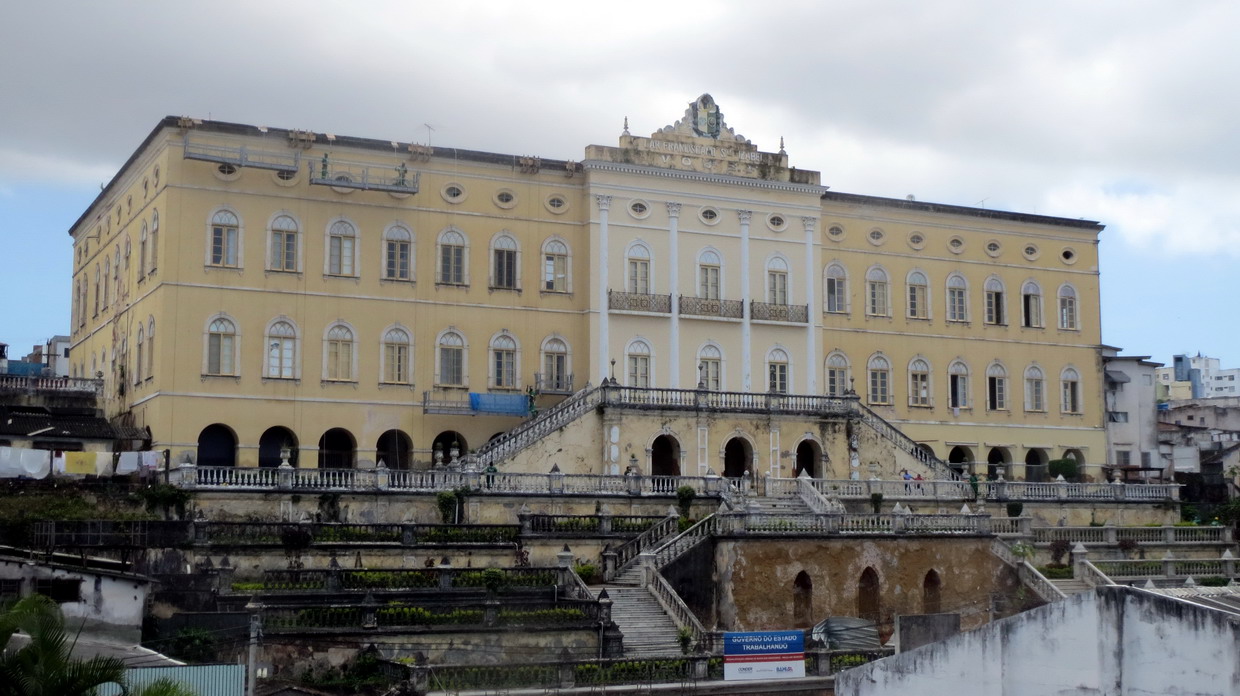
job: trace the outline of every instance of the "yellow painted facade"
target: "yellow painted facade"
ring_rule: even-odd
[[[468,415],[469,394],[508,396],[510,406],[535,387],[538,407],[613,374],[623,385],[818,394],[854,387],[865,403],[944,459],[1013,461],[1019,478],[1025,462],[1076,454],[1093,467],[1106,462],[1099,366],[1098,223],[835,193],[821,185],[818,172],[790,168],[786,152],[763,152],[730,129],[706,94],[676,123],[646,138],[623,134],[617,147],[589,146],[578,163],[172,118],[164,119],[70,231],[75,244],[72,373],[104,376],[107,414],[151,427],[154,448],[171,448],[175,462],[194,452],[198,463],[274,464],[288,439],[301,467],[372,461],[431,463],[435,439],[473,449],[521,421],[517,416]],[[1002,313],[987,312],[987,283],[996,290]]]

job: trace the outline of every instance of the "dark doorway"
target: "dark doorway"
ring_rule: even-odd
[[[922,610],[924,614],[935,614],[940,613],[942,609],[941,600],[941,580],[939,574],[933,569],[927,572],[923,582],[923,595],[922,600],[923,606]]]
[[[236,462],[237,439],[230,427],[220,424],[213,424],[203,429],[199,435],[197,449],[197,466],[235,466]]]
[[[1006,448],[994,447],[989,451],[987,459],[987,479],[997,479],[999,467],[1005,467],[1005,471],[1011,471],[1006,468],[1011,462],[1011,456]]]
[[[407,469],[411,467],[412,461],[412,440],[407,434],[400,430],[393,429],[383,433],[378,440],[376,446],[376,454],[377,462],[383,462],[388,469]]]
[[[873,567],[867,567],[862,573],[858,584],[857,599],[857,613],[860,618],[878,622],[881,614],[879,577]]]
[[[958,472],[963,473],[969,468],[969,464],[974,461],[972,453],[967,447],[959,446],[955,446],[948,452],[948,463],[951,468]]]
[[[1034,448],[1028,451],[1025,458],[1026,480],[1036,482],[1043,482],[1049,480],[1048,465],[1049,459],[1047,454],[1041,449]]]
[[[345,469],[354,468],[356,448],[354,437],[347,430],[340,428],[334,428],[325,432],[319,442],[318,467],[326,469]]]
[[[745,472],[751,469],[752,451],[748,442],[739,437],[734,437],[726,443],[724,450],[724,477],[731,478],[741,478]]]
[[[651,474],[655,476],[680,476],[680,445],[672,436],[664,434],[656,438],[652,444],[651,453]]]
[[[275,426],[266,430],[262,435],[259,442],[259,466],[269,468],[278,467],[282,464],[281,451],[286,446],[289,450],[289,462],[291,466],[297,467],[298,457],[298,442],[296,436],[288,429],[281,426]]]
[[[814,625],[813,614],[813,584],[811,579],[805,571],[801,571],[794,579],[793,588],[793,626],[799,628],[810,627]]]
[[[451,451],[454,446],[458,448],[458,458],[468,452],[466,441],[460,433],[455,431],[443,431],[436,436],[432,443],[432,451],[433,463],[439,463],[440,459],[444,465],[452,461]]]
[[[803,471],[813,478],[821,477],[818,464],[821,460],[821,449],[815,441],[806,439],[798,445],[796,452],[796,460],[794,472],[794,477],[799,477]]]

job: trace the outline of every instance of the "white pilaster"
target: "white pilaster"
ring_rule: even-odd
[[[678,237],[678,220],[681,207],[681,203],[667,202],[667,208],[669,219],[669,254],[670,272],[671,318],[669,356],[669,386],[674,389],[680,389],[680,370],[681,358],[680,354],[679,309],[679,271],[678,252],[679,248]]]
[[[806,364],[804,372],[806,376],[806,394],[820,394],[817,384],[817,367],[819,360],[817,347],[818,323],[820,315],[817,309],[820,294],[815,290],[817,276],[814,255],[814,244],[817,227],[817,217],[802,217],[804,229],[804,245],[805,293],[807,308],[806,341]]]
[[[741,238],[740,268],[741,272],[740,284],[741,288],[743,313],[742,322],[742,391],[752,391],[751,362],[751,311],[750,302],[751,298],[749,258],[750,248],[750,222],[753,212],[749,210],[738,210]]]
[[[609,211],[612,195],[596,195],[595,199],[599,209],[599,296],[598,300],[600,309],[599,322],[598,368],[600,382],[608,377],[610,349],[609,344],[609,303],[608,292],[610,287],[609,280]]]

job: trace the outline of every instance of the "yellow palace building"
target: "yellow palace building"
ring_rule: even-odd
[[[838,193],[821,184],[820,172],[790,167],[786,151],[764,152],[728,126],[718,105],[705,94],[689,104],[682,118],[646,138],[623,132],[617,146],[587,146],[579,163],[173,117],[161,121],[70,231],[74,244],[71,370],[75,376],[103,376],[107,416],[151,430],[153,447],[200,465],[276,466],[285,455],[297,466],[350,467],[383,460],[388,467],[424,467],[485,442],[587,385],[612,377],[625,387],[825,395],[849,393],[943,460],[1035,479],[1049,459],[1075,457],[1095,479],[1106,459],[1100,360],[1097,222]]]

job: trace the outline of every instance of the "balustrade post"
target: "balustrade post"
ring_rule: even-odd
[[[466,487],[473,491],[480,491],[482,487],[481,483],[481,472],[476,469],[472,468],[464,472],[466,483]]]
[[[1032,530],[1032,516],[1023,516],[1018,519],[1018,526],[1019,532],[1022,537],[1031,537],[1033,533]]]
[[[842,516],[838,514],[821,514],[819,518],[825,533],[830,534],[838,534],[840,530]]]
[[[1235,560],[1234,556],[1229,549],[1223,551],[1221,558],[1224,570],[1224,574],[1229,580],[1233,578],[1235,574]]]
[[[520,535],[523,537],[529,536],[532,532],[532,513],[528,505],[523,503],[518,513],[518,517],[520,528]]]
[[[613,521],[613,516],[608,505],[603,505],[599,512],[599,533],[603,535],[609,535],[612,533]]]
[[[598,619],[601,625],[604,626],[611,622],[611,618],[613,602],[610,598],[605,587],[599,594],[597,599],[598,607]]]
[[[563,586],[575,586],[571,582],[572,564],[574,556],[569,546],[565,544],[560,552],[556,554],[559,579],[559,584]]]
[[[177,468],[179,482],[178,486],[183,489],[191,490],[197,487],[197,468],[195,464],[191,463],[183,463]]]
[[[691,676],[694,681],[704,681],[708,678],[709,672],[709,664],[710,656],[699,653],[689,657],[691,669]]]
[[[706,473],[705,482],[705,492],[709,495],[720,495],[723,490],[723,479],[716,474],[712,468],[708,468]]]
[[[1116,545],[1118,542],[1117,535],[1118,537],[1118,530],[1108,520],[1103,530],[1105,543],[1109,545]]]
[[[280,490],[291,490],[293,487],[293,479],[294,469],[286,460],[277,468],[277,488]]]
[[[359,469],[354,472],[353,488],[356,490],[377,490],[377,477],[374,469]],[[347,481],[347,477],[343,480]]]
[[[429,692],[430,676],[430,669],[427,663],[427,658],[425,654],[419,651],[413,657],[414,662],[413,666],[409,669],[409,675],[408,684],[414,696],[424,696]]]
[[[826,648],[817,647],[810,648],[805,652],[815,655],[816,659],[814,660],[816,667],[814,676],[826,677],[831,675],[830,653]]]
[[[377,490],[384,491],[388,490],[390,486],[390,471],[381,458],[376,468],[375,486]]]
[[[564,490],[564,483],[565,475],[559,469],[558,464],[553,464],[548,476],[548,481],[549,493],[554,494],[562,494]]]
[[[559,674],[559,686],[563,689],[570,689],[575,687],[575,665],[571,662],[572,656],[567,647],[561,650],[559,657],[560,662],[558,670]]]
[[[905,516],[898,511],[891,516],[892,521],[891,526],[891,530],[893,534],[902,534],[906,532]]]
[[[1174,573],[1175,557],[1169,549],[1162,558],[1163,574],[1166,577],[1172,577]]]
[[[624,477],[627,493],[633,496],[637,496],[641,495],[641,477],[632,466],[625,472]]]
[[[1054,482],[1056,486],[1056,498],[1059,500],[1067,500],[1069,496],[1068,493],[1068,489],[1069,485],[1060,473]]]
[[[441,561],[438,572],[438,584],[440,589],[445,590],[452,588],[453,574],[450,561],[446,556]]]
[[[1111,482],[1113,496],[1117,500],[1122,500],[1126,499],[1126,485],[1122,483],[1117,479]]]
[[[642,570],[642,587],[647,589],[653,582],[653,574],[657,572],[656,565],[656,558],[654,553],[649,551],[644,551],[639,554],[638,562]]]
[[[1085,546],[1081,542],[1077,542],[1073,547],[1071,551],[1071,558],[1073,570],[1073,578],[1082,579],[1085,577],[1084,564],[1087,559],[1088,552]]]
[[[1221,528],[1222,541],[1226,543],[1234,543],[1234,531],[1231,526],[1227,526]]]
[[[611,581],[615,576],[618,563],[618,556],[617,552],[608,547],[602,553],[604,577],[605,581]]]
[[[401,526],[401,544],[405,546],[412,546],[416,544],[416,526],[411,523],[403,523]]]
[[[1176,541],[1176,528],[1173,526],[1163,526],[1163,537],[1164,543],[1171,544]]]
[[[228,594],[232,593],[233,578],[235,573],[235,568],[230,565],[226,565],[222,562],[217,571],[217,588],[220,593],[224,594]]]
[[[337,592],[341,590],[342,583],[341,580],[341,570],[338,563],[333,563],[329,568],[326,575],[324,585],[326,591],[331,592]],[[335,561],[334,555],[331,560]]]
[[[378,603],[375,599],[372,592],[368,591],[363,601],[363,612],[362,629],[367,630],[374,630],[378,629],[377,614]]]
[[[495,627],[498,623],[498,615],[500,603],[494,596],[490,596],[484,602],[484,625],[487,627]]]

